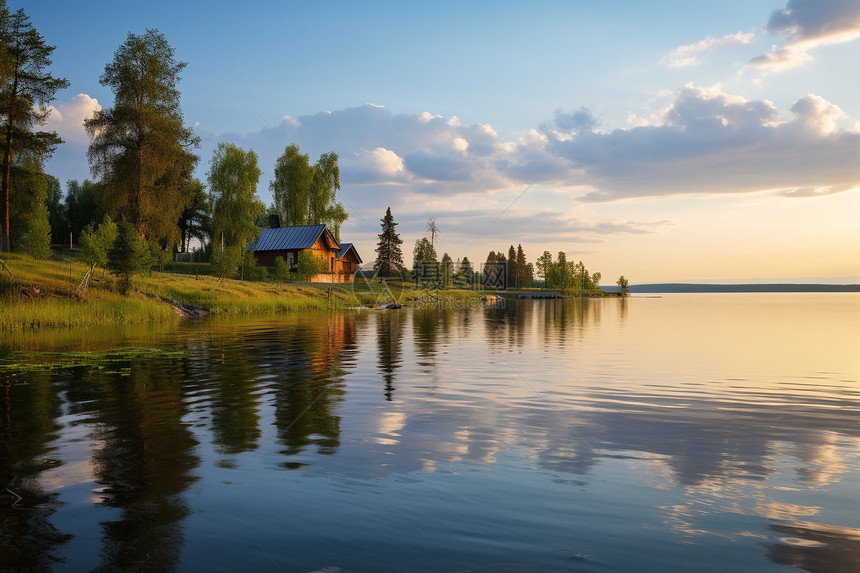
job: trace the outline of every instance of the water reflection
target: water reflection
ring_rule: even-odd
[[[387,401],[392,401],[396,388],[395,383],[397,370],[402,366],[402,341],[406,320],[406,313],[398,312],[381,313],[376,322],[378,366],[384,382],[384,395]]]
[[[860,570],[860,529],[841,527],[811,523],[801,522],[793,525],[770,525],[771,529],[780,535],[779,543],[768,544],[768,559],[780,565],[787,565],[814,573],[852,573]]]
[[[860,339],[827,314],[839,338],[818,329],[831,371],[814,370],[822,353],[810,337],[808,355],[755,361],[744,336],[754,319],[723,305],[708,306],[691,321],[691,304],[677,311],[649,300],[526,301],[488,309],[423,309],[351,314],[295,316],[272,320],[203,323],[168,333],[156,333],[145,343],[184,355],[134,357],[108,368],[84,367],[0,376],[0,483],[27,501],[28,513],[1,492],[3,566],[46,569],[63,557],[80,569],[125,570],[178,568],[193,539],[198,547],[212,541],[192,516],[208,510],[232,475],[250,482],[273,509],[252,506],[257,536],[280,530],[318,544],[340,533],[352,541],[371,521],[382,539],[403,538],[414,547],[430,541],[468,554],[477,539],[493,553],[523,543],[535,555],[554,554],[573,538],[586,545],[576,555],[602,551],[597,540],[589,552],[588,536],[610,539],[629,523],[641,524],[671,548],[707,547],[717,553],[740,547],[764,560],[817,572],[848,570],[858,567],[858,523],[844,507],[858,501],[833,494],[860,481],[860,401],[855,363],[839,356]],[[76,556],[77,540],[51,521],[91,503],[87,518],[99,528],[101,552],[92,567]],[[511,532],[495,546],[487,538],[487,522]],[[369,540],[343,542],[357,560]],[[600,554],[607,566],[625,569],[613,552]],[[317,509],[324,518],[301,515],[300,507]],[[681,568],[690,568],[697,555],[690,549]],[[439,569],[465,570],[463,563],[451,561]],[[624,543],[635,544],[638,533],[627,531]],[[236,551],[256,552],[246,540]]]
[[[183,494],[196,477],[192,474],[198,461],[192,450],[197,444],[182,419],[187,414],[179,361],[147,359],[131,359],[114,373],[94,369],[68,381],[66,387],[68,394],[76,396],[72,411],[94,429],[91,435],[96,444],[92,454],[92,480],[97,484],[95,504],[118,509],[118,517],[100,520],[103,531],[101,557],[104,570],[171,569],[178,561],[183,541],[181,522],[190,512]]]
[[[47,373],[36,373],[25,382],[15,377],[0,372],[0,533],[0,568],[14,569],[20,567],[33,571],[50,569],[50,564],[61,558],[60,549],[72,538],[71,534],[59,530],[51,523],[51,517],[62,505],[57,494],[43,484],[42,474],[62,463],[51,445],[60,429],[55,421],[60,412],[61,401],[51,384]]]

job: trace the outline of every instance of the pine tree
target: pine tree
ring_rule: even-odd
[[[3,172],[0,187],[0,251],[11,251],[10,226],[13,189],[15,185],[13,174],[17,157],[24,155],[42,160],[50,156],[57,145],[63,142],[55,132],[33,131],[34,126],[44,125],[50,113],[48,105],[54,98],[57,91],[68,87],[68,80],[54,77],[47,71],[51,64],[51,54],[55,48],[46,44],[43,38],[32,25],[22,8],[10,15],[4,1],[0,3],[0,107],[0,119],[2,123],[2,140]]]
[[[84,123],[91,140],[88,156],[93,174],[100,178],[101,202],[114,217],[121,216],[133,225],[139,236],[171,245],[178,245],[180,237],[177,223],[184,208],[192,199],[195,184],[192,173],[199,158],[188,150],[199,145],[199,139],[184,123],[177,86],[181,72],[186,64],[175,59],[173,50],[164,35],[155,30],[148,30],[142,35],[130,34],[115,53],[113,61],[107,64],[99,83],[111,89],[115,98],[113,107],[102,109]]]
[[[516,267],[518,286],[521,287],[531,287],[533,279],[532,267],[528,264],[521,244],[518,244],[516,255]]]
[[[390,207],[388,207],[384,217],[381,221],[382,233],[378,235],[380,240],[376,249],[377,257],[373,267],[379,276],[386,277],[393,276],[401,273],[404,269],[401,246],[402,242],[395,228],[399,224],[394,221]]]

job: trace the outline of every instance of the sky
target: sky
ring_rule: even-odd
[[[631,283],[686,281],[777,281],[860,282],[860,0],[581,1],[285,2],[116,2],[8,1],[10,9],[24,8],[48,43],[55,46],[52,72],[69,80],[71,87],[58,93],[47,127],[66,139],[45,168],[62,181],[91,177],[86,157],[88,141],[81,122],[95,110],[113,105],[113,95],[98,79],[127,35],[158,28],[186,64],[179,87],[185,121],[202,139],[197,175],[204,182],[214,148],[223,140],[257,152],[262,172],[257,194],[268,204],[275,160],[293,142],[314,161],[324,152],[338,153],[341,176],[340,200],[350,215],[341,232],[343,242],[354,242],[367,267],[373,262],[381,218],[390,206],[403,241],[404,259],[410,265],[414,241],[426,235],[427,219],[437,219],[437,252],[481,263],[489,252],[521,244],[530,262],[546,251],[566,253],[611,284],[623,273]]]

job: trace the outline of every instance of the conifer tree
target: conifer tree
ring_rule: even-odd
[[[402,242],[395,228],[399,224],[394,221],[390,207],[388,207],[384,217],[381,221],[382,231],[378,236],[380,240],[376,249],[377,257],[373,267],[379,276],[386,277],[394,276],[402,272],[404,269],[401,246]]]
[[[57,91],[69,86],[67,79],[53,77],[47,70],[51,64],[51,54],[55,48],[46,44],[44,39],[32,25],[22,8],[10,15],[4,1],[0,1],[0,121],[2,125],[2,140],[3,172],[0,185],[0,252],[11,250],[10,228],[13,188],[15,184],[14,170],[17,158],[23,155],[36,158],[38,162],[50,156],[58,144],[63,142],[55,132],[34,131],[34,127],[44,125],[50,112],[48,105],[54,98]]]
[[[184,123],[177,84],[186,63],[175,60],[174,51],[163,34],[149,28],[143,35],[129,34],[126,40],[115,52],[113,61],[107,64],[99,83],[111,89],[115,97],[114,106],[97,111],[92,118],[85,121],[85,127],[91,138],[88,156],[93,174],[100,179],[101,202],[114,217],[122,217],[134,226],[137,235],[172,246],[179,243],[178,223],[182,211],[191,200],[194,189],[193,171],[198,159],[189,149],[199,145],[199,139]]]

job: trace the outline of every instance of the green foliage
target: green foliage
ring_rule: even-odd
[[[191,200],[182,211],[178,224],[180,235],[179,251],[184,253],[189,251],[189,244],[192,239],[196,239],[202,244],[211,234],[211,223],[209,198],[201,181],[194,179],[191,183]]]
[[[548,282],[548,276],[551,266],[553,262],[551,253],[548,251],[544,251],[542,255],[538,258],[537,263],[538,276],[545,281],[545,286],[549,286],[547,280]]]
[[[79,239],[80,245],[80,258],[92,268],[98,267],[107,268],[108,264],[108,254],[117,239],[118,228],[108,215],[105,215],[101,222],[95,230],[89,224],[84,230]]]
[[[520,243],[517,248],[515,259],[515,285],[519,288],[527,288],[532,286],[534,271],[534,267],[528,263],[523,249]]]
[[[233,278],[237,276],[238,270],[243,258],[244,248],[240,245],[233,245],[222,248],[216,248],[212,253],[210,269],[212,275],[218,277],[219,280],[227,278]]]
[[[464,257],[460,262],[454,277],[455,283],[466,286],[471,286],[474,282],[474,269],[472,264],[468,257]]]
[[[413,256],[412,277],[415,282],[433,284],[440,282],[440,270],[435,249],[428,239],[426,237],[416,240],[413,250]]]
[[[275,259],[273,269],[274,278],[278,281],[278,284],[290,278],[290,265],[286,262],[282,256],[277,256]]]
[[[619,287],[621,291],[622,296],[626,296],[628,294],[629,286],[628,280],[622,274],[616,282]]]
[[[122,219],[117,225],[117,237],[108,252],[108,268],[117,278],[117,287],[120,293],[125,294],[130,290],[133,276],[151,267],[153,262],[149,244],[136,233],[134,227]]]
[[[46,205],[48,212],[48,218],[50,229],[50,242],[53,244],[62,244],[67,228],[64,211],[62,203],[62,190],[59,180],[55,177],[49,175],[45,175],[48,182]]]
[[[268,269],[263,266],[258,266],[253,252],[247,251],[244,254],[243,264],[242,264],[240,277],[244,280],[253,281],[260,281],[265,280],[268,276]]]
[[[239,244],[243,251],[248,240],[254,237],[260,232],[254,221],[265,210],[265,205],[256,197],[256,188],[261,172],[258,166],[256,154],[251,150],[245,151],[234,144],[221,142],[218,146],[210,162],[208,177],[210,193],[212,236],[213,243],[220,243],[227,248]]]
[[[19,192],[18,183],[12,176],[13,166],[20,157],[31,157],[40,164],[43,159],[50,156],[57,145],[63,142],[55,132],[36,131],[34,127],[44,125],[50,113],[48,105],[55,97],[56,92],[69,86],[67,79],[53,77],[47,70],[51,65],[51,54],[55,48],[46,44],[44,39],[33,26],[22,8],[10,15],[4,1],[0,7],[0,91],[2,130],[0,148],[3,158],[3,172],[0,181],[0,251],[10,251],[12,246],[11,233],[12,220],[11,205],[13,196]],[[35,241],[34,235],[30,233],[30,241]]]
[[[325,272],[329,270],[329,264],[326,260],[314,255],[310,250],[301,250],[298,255],[297,275],[304,281],[309,281],[313,276]]]
[[[69,180],[66,184],[66,195],[64,201],[64,208],[67,227],[64,231],[62,242],[65,243],[69,238],[69,233],[71,233],[73,244],[77,242],[85,226],[95,226],[102,220],[105,213],[96,200],[96,184],[86,179],[81,184],[76,180]]]
[[[11,231],[10,238],[14,250],[26,253],[38,259],[47,259],[51,257],[50,240],[51,233],[47,203],[51,179],[42,172],[40,160],[32,156],[27,158],[13,170],[17,191],[11,198]]]
[[[37,259],[48,259],[52,257],[52,251],[50,247],[51,230],[47,206],[42,202],[38,202],[30,214],[29,223],[22,238],[22,251]]]
[[[298,145],[293,144],[286,147],[284,153],[277,158],[274,169],[275,179],[270,183],[275,205],[283,217],[284,225],[303,225],[307,224],[309,217],[310,188],[313,181],[313,170],[309,163],[309,155],[300,153]]]
[[[404,270],[401,246],[402,242],[395,228],[398,224],[394,220],[389,206],[381,223],[382,231],[378,236],[380,240],[376,249],[377,257],[372,268],[382,277],[392,277],[397,275]]]
[[[451,288],[453,281],[453,261],[446,251],[441,260],[440,277],[440,281],[443,288]]]
[[[104,108],[85,121],[85,127],[91,139],[88,156],[93,173],[100,178],[100,201],[114,217],[121,216],[132,224],[139,235],[172,247],[179,242],[178,222],[183,209],[190,203],[194,190],[193,173],[198,157],[188,150],[199,145],[199,140],[185,124],[179,104],[180,94],[177,88],[180,73],[186,64],[175,60],[173,49],[162,34],[155,30],[148,30],[142,35],[129,34],[126,40],[117,50],[100,79],[101,84],[110,88],[114,95],[114,106]]]
[[[309,155],[301,153],[298,145],[292,144],[285,148],[284,153],[277,158],[275,166],[275,178],[270,184],[276,210],[280,214],[285,225],[328,224],[332,229],[336,241],[340,241],[339,234],[342,223],[347,220],[348,215],[341,204],[336,202],[336,192],[340,189],[338,155],[332,152],[322,154],[316,164],[311,166],[309,162]]]
[[[159,272],[163,272],[164,265],[172,261],[173,256],[171,251],[167,251],[157,243],[149,240],[148,244],[150,255],[150,259],[151,265],[157,265],[159,268]]]

